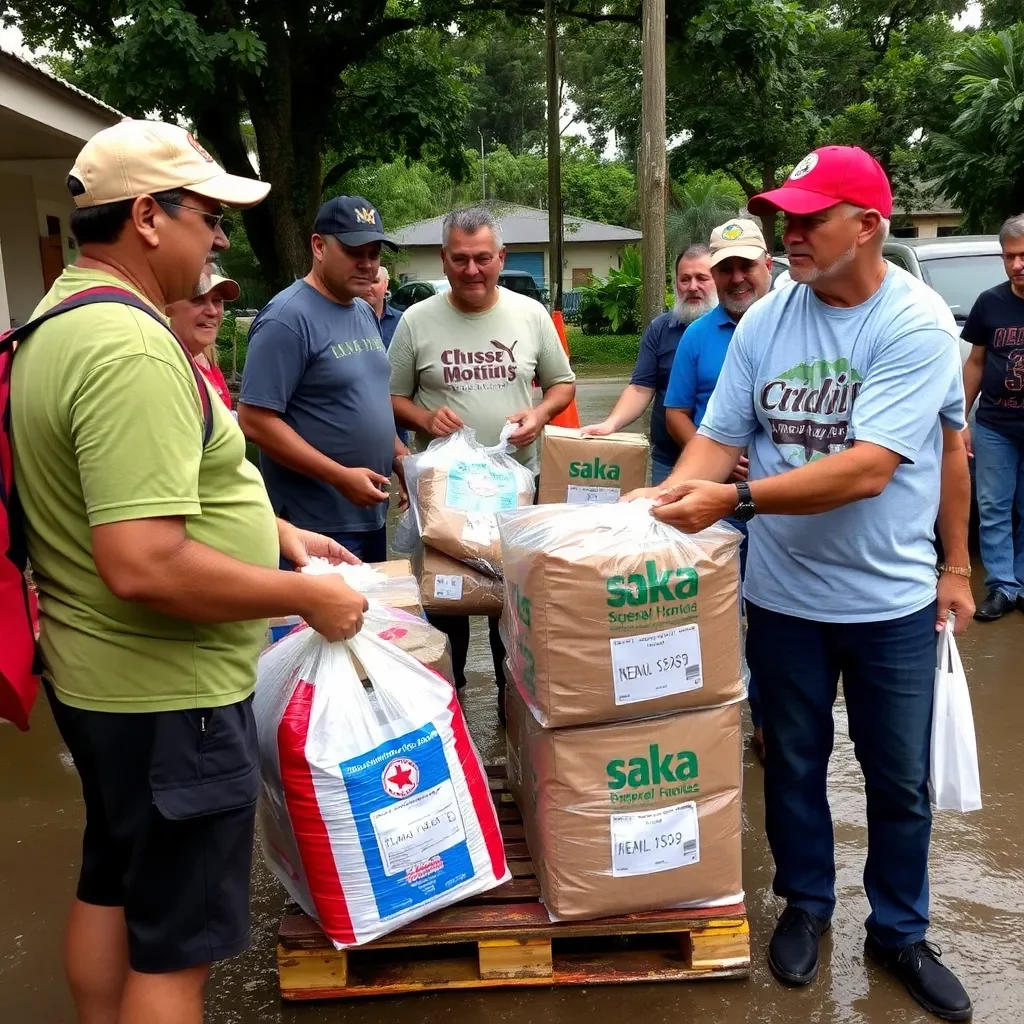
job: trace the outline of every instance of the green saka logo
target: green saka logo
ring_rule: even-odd
[[[617,791],[627,787],[638,788],[656,785],[693,782],[698,778],[699,768],[697,753],[690,751],[662,754],[658,744],[650,744],[647,756],[611,760],[606,764],[607,786],[609,790]]]
[[[610,577],[606,582],[607,605],[612,608],[653,604],[663,601],[686,600],[697,596],[699,580],[696,570],[691,567],[658,570],[655,560],[648,560],[645,564],[645,574],[633,573],[628,576],[618,575]]]
[[[612,480],[616,481],[620,479],[620,466],[616,464],[603,463],[599,457],[590,462],[572,461],[569,465],[569,478],[576,479]]]

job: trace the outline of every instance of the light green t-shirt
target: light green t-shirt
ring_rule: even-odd
[[[388,352],[392,364],[391,394],[410,399],[429,411],[448,405],[475,432],[478,443],[495,446],[508,416],[531,407],[535,376],[543,390],[557,384],[576,380],[549,313],[538,301],[500,287],[496,305],[481,314],[465,314],[453,308],[445,292],[410,307],[400,319]],[[521,463],[531,465],[535,460],[536,444],[512,452]],[[419,431],[416,438],[422,449],[432,438]]]
[[[212,391],[213,432],[206,449],[202,447],[203,418],[196,382],[183,352],[171,334],[144,311],[105,302],[63,314],[40,327],[18,350],[14,359],[11,402],[16,482],[28,525],[28,553],[41,598],[41,645],[47,673],[61,701],[79,708],[123,713],[221,706],[246,698],[254,688],[256,660],[268,627],[265,621],[199,625],[117,599],[102,581],[92,557],[90,527],[128,520],[182,516],[189,538],[251,564],[273,569],[279,563],[276,522],[260,474],[245,458],[245,440],[231,414]],[[37,314],[76,292],[100,285],[125,287],[123,282],[98,271],[69,267],[38,306]]]

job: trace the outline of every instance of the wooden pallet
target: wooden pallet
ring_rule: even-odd
[[[584,922],[552,923],[539,899],[539,888],[525,843],[521,818],[508,790],[503,766],[488,766],[489,783],[497,808],[512,878],[507,884],[434,914],[368,945],[337,952],[316,923],[293,907],[280,923],[277,957],[282,999],[293,1001],[395,995],[446,989],[539,986],[576,986],[633,982],[682,981],[747,977],[750,969],[749,929],[743,904],[710,909],[659,911]]]

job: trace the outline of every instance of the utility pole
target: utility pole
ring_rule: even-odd
[[[643,0],[642,23],[642,53],[643,71],[642,116],[639,180],[640,189],[643,269],[643,304],[644,326],[664,311],[666,279],[666,193],[667,177],[666,154],[666,0]]]
[[[480,149],[481,157],[482,185],[482,201],[486,203],[486,162],[484,136],[482,130],[478,130],[480,135],[481,145]]]
[[[552,312],[560,312],[562,307],[563,245],[563,227],[560,166],[560,93],[558,62],[558,46],[557,25],[553,0],[545,0],[546,41],[547,115],[548,141],[547,148],[548,178],[549,240],[549,286]]]

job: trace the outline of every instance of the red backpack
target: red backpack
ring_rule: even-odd
[[[24,344],[35,329],[54,316],[94,303],[115,302],[141,310],[170,330],[154,309],[133,293],[116,287],[99,286],[76,293],[29,322],[0,335],[0,720],[9,720],[22,730],[27,730],[29,715],[37,695],[42,666],[37,643],[38,622],[36,596],[26,581],[27,553],[24,516],[15,491],[10,400],[12,366],[17,343]],[[209,392],[196,363],[182,343],[171,332],[189,360],[201,398],[204,420],[203,447],[209,442],[213,426],[212,404]]]

